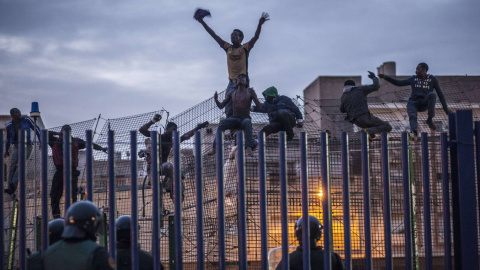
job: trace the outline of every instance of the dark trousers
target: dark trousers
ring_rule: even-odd
[[[378,134],[384,132],[390,132],[392,129],[391,125],[388,122],[384,121],[377,117],[369,113],[367,113],[358,117],[354,120],[354,124],[361,128],[366,128],[368,133]]]
[[[428,110],[428,117],[432,119],[435,115],[435,107],[437,95],[433,92],[431,92],[423,99],[419,100],[415,100],[409,99],[408,101],[407,108],[407,112],[409,117],[409,121],[411,130],[417,131],[418,124],[417,123],[417,113],[419,112],[423,112]]]
[[[59,203],[60,205],[60,200],[63,195],[64,182],[63,175],[63,167],[57,166],[52,182],[52,185],[50,193],[52,213],[53,217],[57,218],[61,217]],[[78,185],[78,177],[80,173],[76,168],[72,168],[72,176],[71,180],[72,192],[72,202],[76,202],[77,200],[78,188],[77,183]]]
[[[277,133],[280,131],[285,131],[287,136],[287,141],[289,141],[293,139],[294,135],[293,128],[295,125],[295,116],[288,110],[281,109],[281,110],[276,111],[273,116],[273,120],[269,125],[265,126],[262,130],[265,134],[266,137],[270,135],[271,134]]]

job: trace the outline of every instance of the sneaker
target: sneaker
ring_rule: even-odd
[[[432,118],[428,118],[426,122],[431,130],[436,130],[436,128],[432,120]]]
[[[372,142],[376,136],[374,133],[367,132],[367,134],[369,142]]]
[[[417,131],[414,130],[409,132],[409,137],[411,141],[418,141],[418,135]]]
[[[216,149],[214,148],[212,148],[210,152],[206,153],[208,154],[206,155],[213,156],[216,154]]]

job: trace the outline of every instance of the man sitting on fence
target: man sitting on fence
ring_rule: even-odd
[[[260,109],[255,106],[252,106],[252,111],[255,112],[267,113],[269,118],[269,125],[265,126],[262,130],[265,134],[266,137],[271,134],[281,131],[285,131],[287,136],[287,141],[291,141],[294,136],[293,128],[296,124],[298,127],[302,127],[303,121],[303,117],[301,112],[298,107],[294,104],[290,98],[282,95],[278,95],[277,89],[273,86],[271,86],[262,93],[265,99],[265,101]]]
[[[173,146],[173,131],[177,131],[177,125],[173,122],[168,122],[165,129],[164,133],[160,135],[161,145],[161,160],[162,164],[159,169],[159,174],[165,176],[163,183],[165,190],[169,193],[172,200],[174,199],[173,167],[172,163],[168,162],[168,158],[171,150]],[[150,133],[149,128],[153,125],[161,120],[161,114],[155,114],[152,120],[145,124],[139,129],[140,133],[149,138],[150,138]],[[182,142],[191,138],[195,133],[197,131],[208,126],[208,121],[203,123],[199,124],[193,129],[184,134],[180,137],[180,141]],[[147,162],[147,172],[150,176],[151,168],[151,161],[149,145],[150,145],[150,141],[148,138],[146,141],[147,150],[140,151],[139,154],[140,157],[145,157]],[[184,190],[182,187],[182,203],[184,199]],[[182,185],[183,187],[183,180]]]
[[[262,106],[253,88],[247,88],[247,76],[241,73],[236,80],[236,83],[238,88],[236,91],[228,93],[223,101],[219,103],[217,91],[215,92],[214,97],[215,102],[219,109],[223,109],[231,100],[233,105],[233,116],[224,119],[219,123],[218,130],[224,131],[226,130],[237,129],[244,130],[245,134],[245,138],[246,154],[252,156],[253,156],[253,151],[256,147],[256,143],[253,138],[252,129],[252,124],[250,114],[250,110],[252,99],[259,110]],[[210,153],[212,156],[216,151],[216,144],[214,140],[212,151]]]
[[[308,217],[309,221],[310,239],[310,259],[311,269],[324,270],[324,252],[323,247],[317,246],[317,242],[321,239],[322,233],[323,228],[319,220],[313,216],[309,215]],[[295,224],[295,235],[298,241],[299,241],[299,245],[296,250],[289,255],[289,261],[290,270],[299,270],[303,269],[303,259],[302,236],[302,217]],[[342,261],[340,257],[337,253],[332,252],[331,257],[332,270],[344,270],[344,266]],[[282,270],[282,260],[275,269]]]
[[[64,125],[60,132],[49,131],[49,144],[52,150],[52,156],[56,170],[52,181],[52,185],[50,193],[51,201],[52,214],[54,218],[60,218],[60,200],[63,195],[63,182],[64,184],[63,171],[64,167],[63,160],[63,132],[67,130],[71,132],[71,127],[68,125]],[[77,169],[79,162],[79,149],[86,149],[86,142],[79,138],[71,138],[71,171],[72,201],[77,202],[78,186],[78,177],[81,173]],[[93,143],[93,149],[107,153],[107,147],[104,148],[97,144]]]
[[[374,73],[369,71],[368,77],[373,80],[373,84],[369,85],[355,86],[355,82],[352,80],[345,81],[341,102],[340,111],[347,114],[345,120],[350,122],[365,130],[368,134],[370,142],[378,134],[382,132],[389,132],[393,129],[390,124],[371,114],[368,107],[367,99],[367,95],[379,89],[380,87],[378,78],[376,77]]]

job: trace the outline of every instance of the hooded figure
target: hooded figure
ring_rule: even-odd
[[[291,99],[285,96],[279,95],[277,90],[273,85],[262,92],[265,99],[265,101],[260,109],[253,105],[252,112],[267,113],[269,117],[269,125],[265,126],[262,130],[265,134],[265,136],[281,131],[285,131],[287,135],[287,141],[291,141],[294,136],[293,128],[296,124],[298,127],[302,127],[303,117],[301,112]]]

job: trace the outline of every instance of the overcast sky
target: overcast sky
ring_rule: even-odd
[[[367,70],[375,71],[384,61],[397,61],[397,75],[413,75],[416,64],[423,61],[430,65],[429,73],[436,75],[480,75],[480,1],[453,0],[377,1],[323,1],[319,0],[285,1],[223,1],[195,1],[158,0],[154,1],[0,1],[0,114],[8,114],[11,107],[19,107],[23,113],[29,113],[31,101],[38,101],[45,125],[51,127],[95,118],[101,113],[103,118],[114,118],[158,110],[164,107],[173,116],[213,96],[214,91],[223,91],[227,84],[226,54],[192,16],[196,8],[201,7],[211,10],[212,17],[204,20],[221,37],[228,42],[232,30],[237,27],[245,33],[245,43],[253,36],[262,12],[269,12],[271,19],[263,25],[261,35],[249,57],[249,72],[252,85],[259,93],[269,86],[275,85],[281,94],[296,97],[319,75],[362,75],[364,83],[368,83]]]

